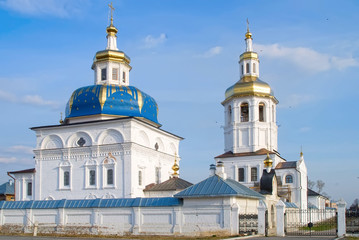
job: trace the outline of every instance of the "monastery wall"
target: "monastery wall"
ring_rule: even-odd
[[[0,229],[2,233],[18,233],[22,232],[29,233],[36,231],[39,233],[62,234],[72,234],[79,235],[83,234],[104,235],[214,235],[232,235],[238,233],[239,219],[239,210],[243,203],[236,203],[239,199],[234,200],[228,197],[222,201],[215,201],[206,198],[188,201],[174,198],[154,198],[87,200],[69,200],[37,201],[15,202],[11,206],[6,203],[0,202]],[[252,211],[256,211],[257,204],[250,204]],[[116,205],[124,207],[110,207]],[[233,205],[228,204],[234,201]],[[95,206],[101,207],[90,207]]]

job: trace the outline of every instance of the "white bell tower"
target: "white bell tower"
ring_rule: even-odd
[[[276,113],[276,105],[278,102],[273,93],[269,85],[259,79],[259,63],[258,54],[253,51],[252,40],[252,35],[247,25],[247,31],[245,35],[246,51],[240,55],[239,65],[240,69],[240,80],[232,86],[226,90],[225,96],[226,98],[222,103],[225,109],[225,123],[224,128],[225,148],[225,152],[242,153],[255,152],[263,148],[270,151],[277,150],[277,136]]]
[[[100,51],[96,53],[92,67],[94,71],[94,83],[99,84],[129,86],[129,74],[132,67],[128,64],[130,64],[130,58],[123,52],[118,50],[117,45],[117,37],[116,35],[118,31],[116,27],[113,24],[113,11],[114,9],[111,2],[109,5],[111,13],[111,21],[110,26],[108,26],[106,30],[107,34],[107,45],[106,50]]]

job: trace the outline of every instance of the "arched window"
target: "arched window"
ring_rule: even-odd
[[[241,68],[241,75],[245,74],[244,73],[244,67],[242,63]]]
[[[260,103],[259,106],[259,120],[260,122],[264,122],[265,120],[264,116],[265,110],[265,105],[264,103]]]
[[[253,63],[253,73],[256,73],[256,65],[257,64]]]
[[[70,176],[69,171],[64,171],[63,182],[64,186],[69,186],[70,182]]]
[[[248,103],[242,103],[241,106],[241,122],[248,122],[249,120],[249,108]]]
[[[285,178],[285,182],[288,183],[293,183],[293,179],[292,175],[287,175]]]
[[[139,171],[138,174],[138,182],[139,186],[142,186],[142,171]]]
[[[250,71],[250,64],[248,62],[246,65],[246,73],[249,73]]]

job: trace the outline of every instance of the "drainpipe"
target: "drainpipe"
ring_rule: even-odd
[[[16,179],[9,173],[11,172],[7,172],[7,175],[13,179],[14,181],[14,201],[16,201]]]

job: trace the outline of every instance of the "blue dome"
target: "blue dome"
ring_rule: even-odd
[[[141,91],[135,87],[131,86],[107,85],[93,85],[89,86],[83,87],[74,91],[66,106],[66,119],[71,118],[95,115],[100,115],[98,114],[107,115],[141,117],[145,118],[155,123],[159,124],[157,119],[158,109],[156,101],[150,96]]]

